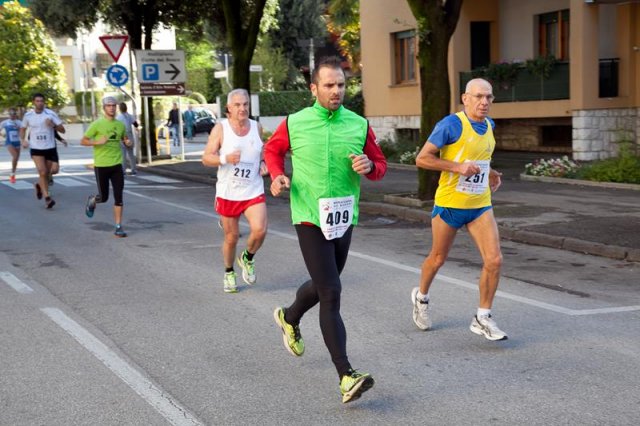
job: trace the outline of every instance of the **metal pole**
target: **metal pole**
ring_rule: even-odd
[[[314,67],[314,49],[313,38],[310,38],[310,42],[309,47],[310,47],[309,56],[309,66],[310,74],[313,73]]]
[[[141,97],[144,105],[145,125],[145,131],[147,143],[147,148],[148,164],[151,165],[152,163],[152,157],[150,144],[151,144],[150,126],[149,122],[148,106],[147,97]]]
[[[229,79],[229,75],[228,58],[228,54],[225,53],[225,59],[226,81],[228,86],[231,87],[230,81]]]

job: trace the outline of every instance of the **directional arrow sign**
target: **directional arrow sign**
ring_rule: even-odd
[[[123,50],[125,45],[128,40],[128,35],[107,35],[98,37],[108,52],[115,62],[117,62]]]
[[[158,83],[160,84],[152,83],[140,83],[140,96],[179,96],[184,95],[186,91],[183,83]]]
[[[129,76],[128,72],[126,68],[118,64],[114,64],[107,69],[106,75],[108,82],[112,85],[116,87],[120,87],[127,83]]]
[[[139,83],[185,83],[187,78],[186,74],[184,50],[136,50],[135,53],[137,65],[137,74]]]

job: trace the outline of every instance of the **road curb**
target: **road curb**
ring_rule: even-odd
[[[576,179],[560,178],[556,177],[536,176],[520,174],[520,180],[526,181],[550,183],[558,183],[562,184],[586,186],[608,189],[620,189],[640,191],[640,185],[636,184],[609,182],[600,182]]]

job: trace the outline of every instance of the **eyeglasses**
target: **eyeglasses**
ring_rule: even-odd
[[[479,101],[485,99],[489,102],[493,102],[495,98],[494,95],[490,94],[489,95],[475,94],[465,93],[468,95],[474,98]]]
[[[114,104],[106,104],[103,106],[108,107],[115,107],[118,105]]]

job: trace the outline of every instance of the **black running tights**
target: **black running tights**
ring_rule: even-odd
[[[346,351],[346,331],[340,313],[340,303],[341,287],[340,274],[345,266],[349,250],[353,227],[351,226],[341,238],[330,240],[326,240],[319,227],[305,225],[295,225],[302,254],[311,279],[298,288],[294,303],[286,309],[286,321],[293,324],[298,324],[303,315],[310,309],[319,303],[320,326],[323,337],[339,376],[345,375],[351,367],[349,363]]]
[[[107,201],[109,197],[109,181],[113,189],[114,203],[115,206],[123,206],[124,175],[122,169],[122,164],[112,166],[104,167],[95,167],[94,170],[98,187],[99,193],[96,199],[96,203],[103,203]]]

